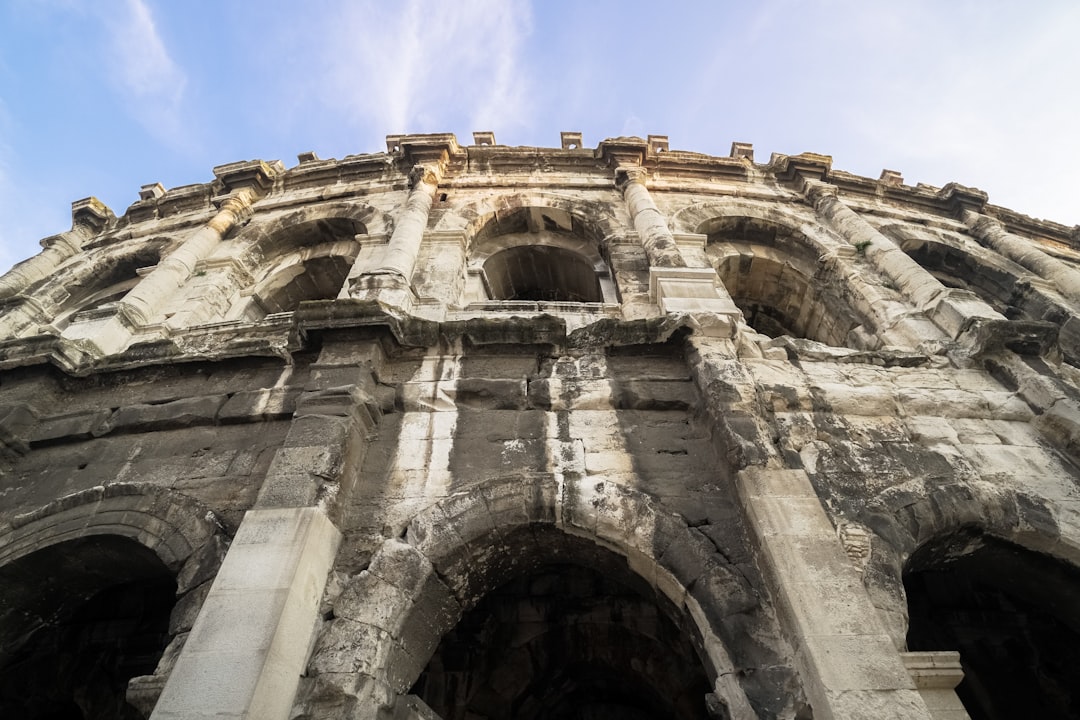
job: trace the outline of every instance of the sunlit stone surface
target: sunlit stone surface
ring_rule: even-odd
[[[465,147],[451,134],[389,136],[386,153],[219,165],[209,183],[169,189],[150,183],[119,217],[92,197],[72,204],[72,228],[42,241],[43,251],[0,278],[0,717],[37,720],[624,719],[933,719],[1080,718],[1080,244],[1076,230],[996,207],[972,187],[909,185],[891,169],[875,180],[833,170],[829,156],[807,153],[757,163],[747,142],[722,158],[671,149],[667,137],[609,139],[586,149],[579,133],[563,133],[561,148],[507,147],[484,131]]]

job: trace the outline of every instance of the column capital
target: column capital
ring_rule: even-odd
[[[422,163],[414,165],[411,170],[408,177],[408,182],[410,190],[421,184],[425,184],[437,187],[442,178],[444,168],[442,163]]]
[[[965,186],[952,182],[945,185],[937,194],[937,199],[952,216],[965,222],[965,217],[968,212],[981,213],[988,200],[987,193],[977,188]]]
[[[446,173],[464,166],[467,156],[466,151],[460,147],[453,133],[442,133],[440,134],[390,135],[386,138],[388,153],[398,156],[399,160],[404,162],[406,167],[423,165],[439,169],[440,173]]]
[[[834,199],[838,200],[838,189],[836,186],[815,178],[803,178],[801,190],[809,201],[815,206],[827,199]]]
[[[631,183],[645,184],[648,177],[648,171],[643,167],[639,165],[619,165],[615,171],[615,183],[617,188],[624,190],[627,185]]]
[[[804,182],[810,179],[822,181],[827,178],[831,170],[832,156],[813,153],[803,153],[794,156],[790,156],[778,153],[773,153],[769,165],[778,180],[785,182]]]

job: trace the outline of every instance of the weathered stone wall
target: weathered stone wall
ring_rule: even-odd
[[[0,278],[0,667],[0,714],[25,717],[322,718],[990,718],[1002,695],[1024,698],[1033,715],[1066,715],[1079,684],[1058,656],[1080,626],[1080,350],[1080,256],[1075,231],[995,207],[973,188],[909,186],[889,170],[877,181],[833,170],[827,155],[776,156],[763,165],[739,142],[728,159],[670,150],[664,137],[608,139],[591,151],[568,133],[562,150],[459,144],[452,135],[390,136],[387,152],[324,161],[306,153],[295,168],[255,160],[216,167],[214,182],[168,190],[151,184],[120,218],[92,198],[73,204],[73,229],[42,242],[47,249]],[[1051,691],[1036,693],[1026,666],[1038,667]],[[1017,582],[984,579],[997,563]]]

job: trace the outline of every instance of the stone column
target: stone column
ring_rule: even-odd
[[[1013,235],[1006,230],[999,221],[968,208],[964,208],[959,217],[981,243],[1050,282],[1066,297],[1075,301],[1080,301],[1080,272],[1038,249],[1033,242]]]
[[[804,470],[771,470],[753,466],[740,472],[736,479],[737,490],[747,513],[751,534],[759,549],[763,573],[776,601],[781,622],[794,648],[794,661],[817,720],[932,720],[932,715],[879,618],[856,569],[847,555]]]
[[[969,291],[946,287],[928,271],[911,258],[891,240],[880,233],[838,197],[836,186],[808,178],[804,183],[804,193],[820,216],[826,219],[830,226],[856,248],[910,300],[921,310],[951,339],[956,339],[971,329],[974,321],[1007,322],[1005,317]]]
[[[79,252],[86,241],[101,231],[113,217],[112,211],[94,196],[72,203],[73,229],[42,240],[43,252],[20,263],[0,278],[0,300],[13,296],[52,274],[61,264]]]
[[[616,184],[622,192],[624,200],[632,218],[634,226],[643,245],[651,267],[685,267],[686,264],[680,253],[675,240],[658,208],[655,204],[645,184],[646,172],[643,167],[622,165],[616,169]]]
[[[195,271],[196,264],[207,257],[238,222],[250,216],[252,203],[257,199],[254,188],[246,187],[238,190],[225,199],[217,213],[178,248],[165,258],[118,303],[126,317],[136,325],[147,325],[157,316],[163,305]]]
[[[341,536],[323,511],[312,507],[251,510],[245,515],[153,712],[151,720],[288,720],[306,658],[319,605]]]
[[[351,282],[351,294],[356,295],[386,287],[410,290],[412,276],[423,240],[430,212],[442,174],[439,163],[415,164],[409,176],[409,192],[404,207],[395,219],[395,227],[377,267],[353,278]]]
[[[340,503],[346,501],[359,473],[368,437],[378,418],[378,406],[370,392],[375,384],[373,370],[383,359],[379,345],[325,345],[300,398],[285,443],[276,451],[254,506],[244,518],[150,719],[156,720],[288,720],[318,624],[318,610],[342,535],[331,518]]]

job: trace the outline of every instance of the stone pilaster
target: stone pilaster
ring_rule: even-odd
[[[621,165],[615,171],[616,184],[620,189],[636,230],[643,245],[651,267],[685,267],[685,262],[663,216],[653,200],[645,183],[647,176],[645,169],[639,166]]]
[[[955,692],[955,688],[963,679],[964,675],[960,661],[959,652],[937,651],[935,652],[907,652],[902,654],[903,661],[931,713],[933,720],[971,720]]]
[[[404,207],[395,219],[395,228],[376,268],[365,272],[352,280],[351,294],[355,296],[373,292],[378,296],[380,289],[405,291],[403,296],[391,304],[402,305],[411,295],[411,280],[436,192],[441,178],[442,171],[438,163],[414,165],[409,177],[410,188]]]
[[[257,199],[253,188],[242,188],[226,198],[213,218],[195,232],[176,250],[165,258],[118,303],[128,318],[138,325],[148,324],[156,317],[163,305],[194,272],[196,264],[207,257],[238,222],[250,216],[252,203]]]
[[[854,565],[850,561],[804,470],[769,470],[753,466],[740,472],[735,483],[747,513],[750,529],[759,548],[762,569],[776,599],[781,622],[795,649],[794,659],[816,718],[823,720],[934,720],[932,715],[881,622]]]
[[[327,516],[315,507],[249,510],[239,528],[151,716],[155,720],[288,720],[307,656],[320,602],[341,536]]]
[[[406,310],[410,310],[415,296],[411,283],[433,203],[439,185],[445,177],[464,165],[465,153],[458,145],[455,136],[450,134],[387,136],[388,151],[397,156],[406,167],[411,167],[408,178],[409,191],[403,208],[395,219],[395,226],[387,246],[375,268],[360,268],[360,258],[350,273],[349,294],[354,297],[367,297]]]

